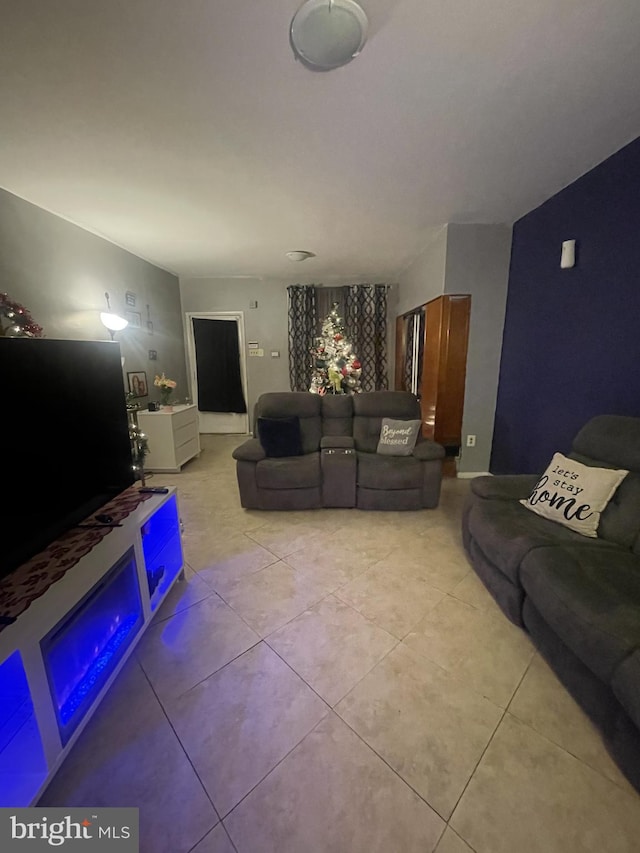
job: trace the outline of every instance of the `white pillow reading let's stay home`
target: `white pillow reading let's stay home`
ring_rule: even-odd
[[[601,514],[624,478],[630,472],[622,469],[611,469],[588,466],[568,458],[557,452],[548,467],[527,499],[519,501],[522,505],[541,516],[558,523],[585,536],[596,538]]]

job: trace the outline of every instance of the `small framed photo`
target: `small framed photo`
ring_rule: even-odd
[[[125,294],[125,302],[127,306],[135,307],[136,303],[136,294],[132,292],[128,291]]]
[[[137,312],[125,312],[124,316],[127,321],[132,328],[141,328],[141,314]]]
[[[153,361],[157,360],[157,351],[152,349],[148,351],[148,356],[149,360],[153,360]]]
[[[127,372],[127,376],[129,392],[131,394],[135,397],[143,397],[148,395],[148,389],[146,372],[142,371],[137,372]]]

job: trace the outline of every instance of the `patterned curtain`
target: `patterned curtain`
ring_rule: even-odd
[[[369,285],[363,284],[344,287],[344,317],[345,331],[352,343],[354,351],[362,364],[362,391],[388,390],[387,363],[387,286],[383,284]]]
[[[413,368],[413,364],[414,330],[414,323],[413,316],[411,315],[407,318],[403,319],[406,329],[405,359],[404,372],[404,379],[403,390],[412,390]]]
[[[316,290],[315,285],[292,285],[287,288],[288,294],[289,354],[289,366],[290,386],[292,391],[308,391],[311,381],[311,361],[310,350],[314,343],[317,334],[316,325],[317,320],[316,311]]]
[[[344,320],[344,294],[345,288],[342,286],[316,286],[317,330],[317,335],[320,335],[322,324],[333,308],[333,305],[337,303],[339,316]]]

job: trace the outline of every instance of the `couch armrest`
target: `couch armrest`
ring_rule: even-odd
[[[251,438],[246,441],[237,447],[232,452],[232,457],[237,460],[244,461],[257,462],[266,458],[266,454],[258,438]]]
[[[529,495],[540,478],[539,475],[515,475],[481,476],[474,478],[470,481],[471,492],[484,499],[515,500],[526,499]]]
[[[351,436],[322,436],[320,445],[321,449],[333,448],[348,449],[354,449],[354,438]]]
[[[445,455],[445,450],[443,446],[429,439],[419,439],[411,454],[416,458],[422,461],[428,461],[442,459]]]

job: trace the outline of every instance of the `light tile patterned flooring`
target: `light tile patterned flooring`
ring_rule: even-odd
[[[469,481],[445,480],[439,509],[404,513],[378,513],[339,509],[265,514],[240,508],[231,453],[241,436],[203,436],[203,454],[176,475],[155,475],[153,484],[176,483],[185,531],[186,580],[176,587],[43,797],[42,804],[72,806],[140,806],[143,853],[537,853],[634,853],[640,849],[640,798],[610,760],[596,732],[521,631],[507,621],[470,568],[460,543],[460,510]]]

